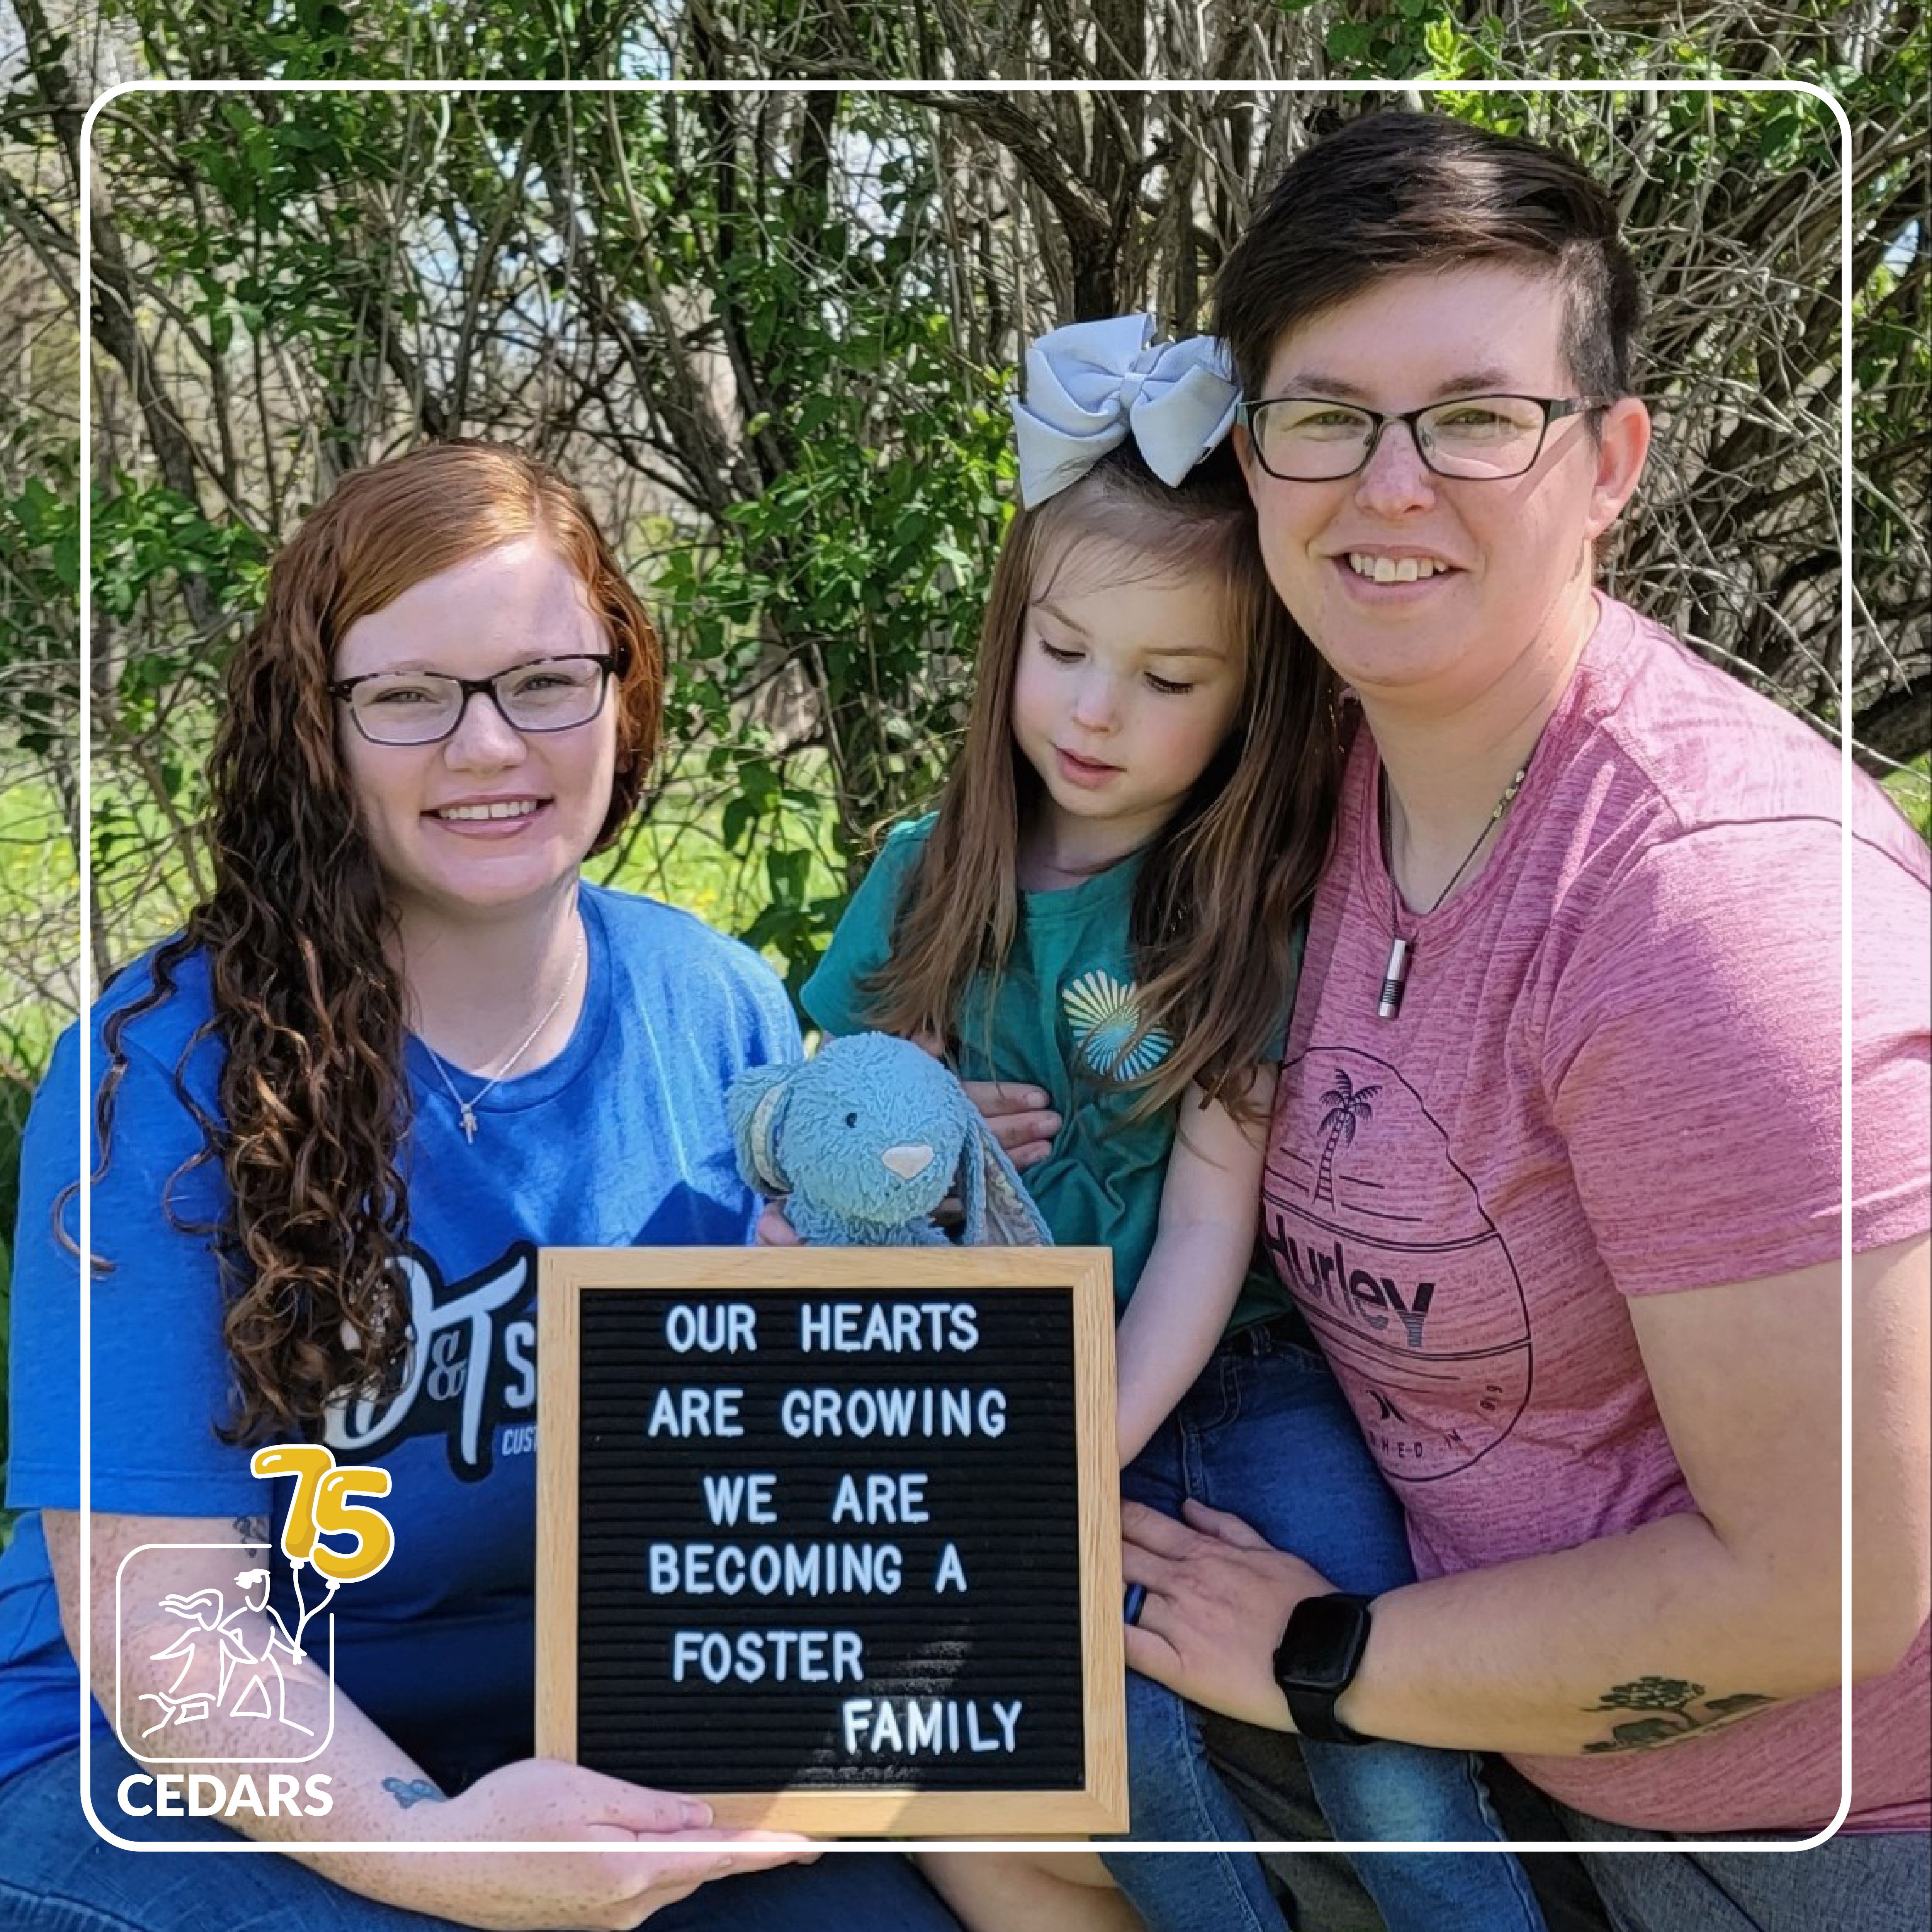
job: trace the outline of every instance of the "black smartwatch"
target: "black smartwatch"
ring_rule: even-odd
[[[1336,1701],[1352,1682],[1364,1654],[1371,1627],[1370,1598],[1364,1594],[1336,1592],[1304,1598],[1295,1606],[1274,1658],[1274,1671],[1299,1735],[1322,1742],[1355,1745],[1376,1742],[1346,1725],[1336,1714]]]

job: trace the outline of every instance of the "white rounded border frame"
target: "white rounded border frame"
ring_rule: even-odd
[[[92,700],[86,653],[92,631],[92,136],[97,116],[116,98],[138,93],[572,93],[920,92],[938,84],[928,80],[654,82],[509,80],[362,82],[183,80],[125,82],[103,92],[89,106],[81,130],[79,218],[80,340],[80,705],[83,756],[79,795],[84,836],[79,855],[80,984],[92,986],[92,936],[85,916],[92,885]],[[1840,689],[1851,688],[1852,590],[1849,534],[1852,524],[1850,123],[1842,106],[1827,91],[1804,81],[1680,81],[1646,76],[1628,79],[1561,82],[1456,80],[1168,82],[954,81],[942,84],[957,93],[1291,93],[1400,94],[1418,105],[1427,93],[1778,93],[1809,96],[1823,104],[1838,124],[1841,228],[1840,422]],[[1592,1844],[1592,1856],[1674,1852],[1807,1851],[1834,1837],[1848,1815],[1851,1793],[1852,1506],[1850,1222],[1841,1205],[1840,1440],[1841,1472],[1840,1793],[1834,1816],[1820,1832],[1804,1840],[1678,1840]],[[91,1629],[91,1270],[80,1268],[80,1628]],[[1852,904],[1849,824],[1852,763],[1849,733],[1841,736],[1840,1108],[1847,1121],[1850,1107],[1850,944]],[[1258,1852],[1452,1851],[1522,1853],[1576,1850],[1576,1840],[1492,1843],[1256,1841],[1243,1848]],[[91,1826],[107,1843],[140,1853],[279,1854],[283,1846],[243,1839],[233,1845],[142,1842],[122,1838],[100,1820],[91,1801],[92,1726],[81,1726],[79,1798]],[[603,1841],[415,1842],[304,1840],[304,1850],[430,1853],[609,1849]],[[903,1840],[825,1847],[852,1855],[921,1850],[1088,1851],[1086,1840]],[[80,1250],[91,1252],[91,1108],[80,1108]],[[81,1026],[79,1082],[84,1096],[92,1088],[90,1029]],[[1841,1139],[1841,1203],[1851,1199],[1851,1136]],[[1211,1847],[1192,1842],[1138,1844],[1134,1849],[1198,1853]],[[92,1698],[91,1657],[79,1659],[84,1709]],[[710,1847],[698,1844],[693,1856],[710,1857]]]

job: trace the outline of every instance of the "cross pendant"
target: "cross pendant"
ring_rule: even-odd
[[[460,1124],[467,1144],[473,1144],[478,1126],[478,1122],[470,1106],[466,1103],[460,1108]]]

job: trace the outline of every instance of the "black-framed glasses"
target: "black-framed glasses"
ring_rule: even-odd
[[[328,693],[345,703],[359,732],[371,742],[391,746],[419,746],[440,742],[457,731],[472,697],[486,693],[507,724],[521,734],[559,731],[588,723],[600,713],[610,676],[620,666],[616,655],[583,653],[537,658],[480,680],[422,671],[375,672],[331,682]]]
[[[1407,426],[1423,464],[1438,476],[1466,480],[1495,480],[1523,474],[1536,464],[1551,422],[1608,406],[1604,401],[1576,398],[1556,399],[1511,394],[1460,397],[1407,412],[1384,412],[1322,398],[1285,397],[1239,404],[1238,416],[1248,430],[1258,460],[1268,473],[1283,480],[1335,481],[1356,476],[1370,463],[1384,431],[1393,423]]]

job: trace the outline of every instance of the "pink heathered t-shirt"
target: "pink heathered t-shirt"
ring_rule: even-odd
[[[1418,940],[1400,1017],[1376,1015],[1391,932],[1391,891],[1376,828],[1377,754],[1364,727],[1346,766],[1335,858],[1318,893],[1264,1179],[1264,1234],[1406,1509],[1423,1578],[1568,1547],[1695,1507],[1653,1403],[1624,1298],[1746,1281],[1834,1259],[1840,1251],[1840,765],[1832,747],[1624,606],[1602,599],[1598,625],[1483,871],[1439,913],[1403,924]],[[1928,1031],[1932,926],[1927,848],[1874,785],[1858,778],[1852,800],[1854,1245],[1861,1250],[1912,1237],[1932,1223]],[[1834,1689],[1664,1749],[1518,1760],[1539,1786],[1588,1814],[1659,1831],[1811,1831],[1830,1820],[1840,1796],[1839,1696]],[[1853,1829],[1922,1826],[1928,1822],[1932,1672],[1924,1629],[1900,1668],[1853,1691]]]

